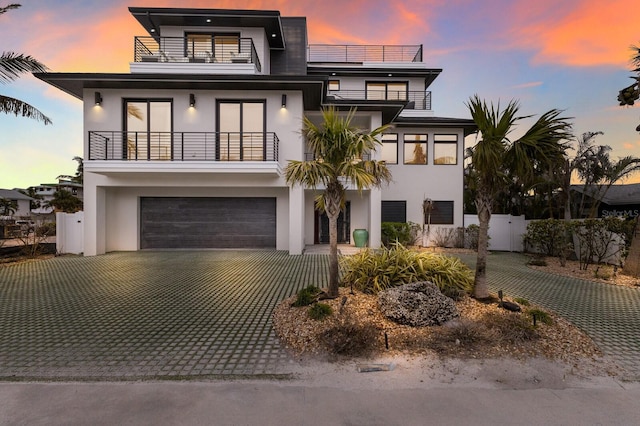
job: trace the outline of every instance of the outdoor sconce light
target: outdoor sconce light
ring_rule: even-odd
[[[189,103],[190,107],[195,107],[196,102],[195,97],[195,96],[192,92],[189,96]]]
[[[95,92],[95,105],[101,105],[103,101],[103,99],[100,92]]]
[[[282,108],[286,108],[287,99],[287,95],[285,94],[283,94],[282,97]]]

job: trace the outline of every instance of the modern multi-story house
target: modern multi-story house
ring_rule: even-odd
[[[387,220],[425,223],[423,200],[431,199],[430,224],[459,228],[463,220],[463,139],[476,128],[470,119],[439,118],[433,114],[429,86],[442,70],[428,67],[423,61],[423,46],[395,46],[312,45],[307,42],[306,17],[283,17],[276,11],[131,7],[130,11],[147,33],[134,39],[130,73],[41,73],[37,77],[84,101],[84,160],[85,256],[117,250],[135,250],[151,248],[269,248],[301,254],[306,246],[328,242],[327,219],[314,209],[315,190],[286,184],[283,172],[288,161],[308,156],[301,130],[304,115],[320,123],[322,107],[333,106],[344,112],[357,107],[355,125],[367,130],[389,123],[395,126],[384,135],[382,148],[369,155],[387,161],[394,178],[389,187],[364,191],[348,190],[347,204],[340,221],[342,242],[349,242],[353,229],[368,228],[372,247],[380,244],[380,223]]]

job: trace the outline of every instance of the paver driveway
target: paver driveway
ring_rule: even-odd
[[[509,297],[523,297],[541,306],[554,311],[570,321],[588,334],[606,354],[610,356],[628,371],[628,379],[640,381],[640,288],[632,288],[594,282],[554,275],[526,267],[527,257],[516,253],[492,253],[488,258],[487,276],[490,290],[495,293],[502,289]],[[475,262],[475,255],[458,255],[463,261],[474,268]]]
[[[153,252],[115,253],[94,257],[61,257],[0,268],[0,379],[120,379],[220,375],[271,374],[286,373],[289,358],[279,344],[271,327],[270,316],[275,304],[307,285],[326,286],[327,256],[290,256],[284,251],[155,251]]]

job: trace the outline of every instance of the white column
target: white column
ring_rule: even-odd
[[[85,256],[92,256],[105,253],[105,241],[106,237],[105,230],[105,210],[106,190],[102,187],[98,187],[96,184],[99,177],[93,173],[85,172],[83,184],[84,198],[84,246],[83,248]]]
[[[379,248],[381,245],[381,210],[382,190],[379,188],[371,188],[369,196],[369,247],[374,248]]]
[[[302,185],[296,185],[289,188],[289,255],[299,255],[303,253],[304,247],[304,191]]]

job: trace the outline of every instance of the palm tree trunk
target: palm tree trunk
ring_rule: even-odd
[[[328,296],[334,298],[339,297],[339,271],[337,239],[338,239],[337,225],[339,212],[338,210],[338,214],[328,215],[329,221],[330,252],[329,261],[329,281]]]
[[[475,273],[474,296],[477,299],[485,299],[490,296],[486,277],[486,267],[488,251],[488,231],[491,214],[491,205],[488,199],[479,194],[476,202],[478,213],[479,224],[478,245],[476,268]]]

